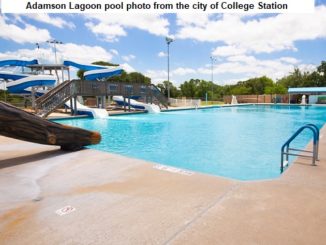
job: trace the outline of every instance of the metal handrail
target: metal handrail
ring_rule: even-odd
[[[312,165],[315,166],[315,161],[318,160],[318,148],[319,140],[319,130],[317,126],[313,124],[306,124],[297,130],[283,145],[281,149],[281,165],[280,169],[282,174],[284,170],[284,155],[286,156],[286,160],[287,164],[288,162],[289,155],[295,156],[306,157],[312,158]],[[300,149],[290,148],[290,143],[306,128],[310,129],[313,133],[313,151],[302,150]],[[312,156],[307,155],[303,155],[290,152],[291,151],[298,151],[303,152],[312,153]]]
[[[71,98],[79,95],[84,96],[105,96],[122,95],[125,97],[129,97],[133,95],[138,95],[145,96],[145,98],[150,98],[150,102],[153,103],[153,96],[158,100],[154,102],[160,103],[166,107],[167,107],[167,100],[156,86],[152,84],[149,85],[133,83],[125,83],[119,82],[117,83],[108,81],[86,80],[68,80],[54,88],[36,100],[36,108],[39,114],[43,117],[45,117],[54,110],[65,103],[65,102]],[[111,91],[111,86],[113,86],[117,89]],[[142,88],[144,88],[144,93],[142,92]]]
[[[48,99],[50,97],[55,94],[59,91],[62,90],[63,87],[70,85],[73,81],[68,80],[64,82],[53,88],[45,94],[40,97],[37,99],[36,100],[36,104],[40,104],[44,101]]]
[[[317,140],[316,155],[316,159],[318,162],[319,158],[318,160],[319,146],[319,139],[320,135],[319,134],[319,128],[315,125],[310,123],[306,125],[311,126],[315,129],[315,130],[317,134]]]

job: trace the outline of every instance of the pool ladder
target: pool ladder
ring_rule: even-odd
[[[281,163],[280,170],[282,174],[284,170],[288,165],[289,163],[289,155],[294,156],[298,156],[308,158],[312,158],[312,165],[316,167],[316,161],[318,161],[319,138],[319,130],[317,126],[313,124],[306,124],[297,130],[283,145],[281,149]],[[313,133],[313,150],[311,151],[293,148],[290,148],[290,144],[304,129],[310,129]],[[311,153],[311,155],[306,155],[295,153],[298,152]]]

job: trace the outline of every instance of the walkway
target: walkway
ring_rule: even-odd
[[[321,160],[316,167],[310,166],[310,162],[300,159],[287,170],[283,176],[275,180],[244,182],[189,172],[173,172],[155,168],[153,164],[147,162],[89,149],[71,153],[62,152],[56,147],[44,146],[0,137],[0,244],[265,244],[326,244],[326,137],[321,137],[320,154]],[[61,216],[55,211],[68,206],[71,212]],[[326,133],[325,127],[320,134]]]

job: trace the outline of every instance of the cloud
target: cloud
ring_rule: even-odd
[[[112,54],[117,56],[118,54],[119,56],[119,52],[115,49],[110,49],[110,51]]]
[[[210,21],[209,18],[213,15],[203,13],[197,14],[199,13],[185,13],[183,14],[178,14],[177,17],[177,25],[181,26],[182,27],[191,26],[195,26],[204,28]]]
[[[44,29],[40,29],[34,26],[27,24],[23,24],[23,28],[17,25],[8,23],[8,20],[3,17],[3,15],[0,15],[0,38],[6,39],[20,44],[29,43],[34,43],[51,39],[51,36],[48,30]]]
[[[301,61],[297,59],[292,57],[282,57],[281,56],[280,61],[291,64],[295,64],[294,65],[299,63]]]
[[[316,65],[310,64],[300,63],[300,61],[294,58],[290,57],[284,57],[273,59],[259,59],[253,56],[239,55],[227,57],[223,62],[215,65],[213,69],[216,81],[219,81],[219,75],[224,76],[231,77],[231,79],[224,79],[222,83],[232,83],[236,81],[233,77],[241,76],[250,78],[263,76],[267,76],[275,80],[279,79],[293,71],[295,66],[304,71],[310,71],[316,68]],[[198,73],[207,75],[211,74],[211,69],[206,67],[198,68]]]
[[[52,25],[59,28],[66,28],[73,29],[76,27],[74,23],[70,22],[67,21],[62,18],[58,17],[50,16],[49,14],[41,13],[39,14],[28,14],[24,15],[25,17],[41,22]]]
[[[109,17],[106,15],[84,15],[87,20],[86,27],[97,36],[102,39],[109,42],[113,42],[118,40],[119,38],[127,35],[127,28],[134,28],[145,31],[152,34],[159,36],[166,36],[169,32],[168,28],[169,24],[168,20],[161,15],[153,14],[136,14],[132,13],[122,14],[116,14],[112,13]]]
[[[297,67],[303,71],[311,71],[316,69],[316,65],[303,63],[298,59],[291,57],[283,57],[271,59],[259,59],[253,56],[247,55],[235,55],[233,56],[225,57],[213,66],[214,78],[214,82],[218,84],[233,84],[237,82],[249,79],[254,77],[267,76],[271,78],[275,81],[287,75]],[[178,85],[191,78],[198,79],[202,79],[210,81],[212,72],[210,63],[198,68],[184,67],[179,67],[170,71],[170,80]],[[161,82],[167,80],[167,70],[146,70],[146,75],[150,77],[154,83]]]
[[[58,45],[57,48],[61,61],[68,59],[71,60],[82,63],[89,64],[95,61],[111,61],[113,56],[111,53],[102,47],[98,46],[93,46],[83,45],[71,43],[67,43],[67,44]]]
[[[127,72],[130,73],[131,72],[135,72],[136,71],[131,65],[127,63],[124,63],[119,65]]]
[[[174,83],[177,85],[184,81],[184,76],[194,74],[198,71],[195,69],[184,67],[179,67],[175,69],[172,69],[170,72],[170,81]],[[160,83],[167,80],[167,78],[168,74],[166,70],[147,70],[145,73],[146,76],[150,77],[153,83]]]
[[[253,53],[270,53],[285,50],[291,50],[296,51],[295,42],[302,40],[313,40],[319,38],[326,38],[326,25],[322,24],[326,22],[326,6],[317,6],[313,14],[299,14],[260,15],[248,17],[244,15],[228,14],[220,15],[216,16],[212,15],[205,15],[198,19],[187,17],[182,14],[177,14],[177,23],[179,27],[176,36],[180,39],[191,39],[204,42],[217,42],[222,40],[226,45],[216,49],[212,52],[216,55],[224,56],[236,54]]]
[[[124,56],[120,57],[125,61],[128,62],[136,58],[137,57],[131,54],[129,55]]]
[[[69,60],[84,64],[89,64],[96,61],[111,61],[112,57],[112,54],[103,48],[99,46],[93,46],[81,45],[72,43],[63,44],[57,45],[57,53],[58,63],[62,63],[64,60]],[[0,59],[21,59],[25,60],[38,59],[40,63],[55,63],[55,58],[54,53],[51,46],[50,48],[30,49],[19,49],[12,52],[8,52],[0,53]]]
[[[168,55],[164,52],[162,51],[158,53],[158,57],[166,57]]]
[[[89,22],[85,23],[86,27],[98,37],[106,41],[111,42],[118,41],[118,37],[126,36],[127,34],[123,27],[117,24],[111,24],[101,23],[95,24],[92,22]]]
[[[235,55],[244,54],[245,54],[247,50],[236,45],[231,45],[227,46],[221,46],[216,48],[212,53],[213,56],[222,56],[222,57]]]
[[[163,70],[148,70],[144,73],[147,77],[151,78],[152,83],[156,83],[154,84],[160,83],[166,80],[167,80],[167,71]]]
[[[171,72],[172,76],[176,75],[174,76],[182,76],[191,74],[195,74],[196,72],[196,70],[191,68],[188,68],[181,67],[177,68],[171,71],[173,72]]]

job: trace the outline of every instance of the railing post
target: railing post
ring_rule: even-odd
[[[318,162],[319,158],[318,160],[319,146],[319,129],[316,125],[312,124],[306,124],[314,128],[316,132],[317,136],[316,151],[316,159]]]
[[[280,170],[282,174],[284,170],[284,153],[282,149],[281,156],[281,165]]]
[[[315,161],[318,160],[318,154],[319,134],[319,130],[317,126],[313,124],[305,124],[307,125],[303,126],[296,131],[283,145],[281,149],[281,165],[280,170],[281,168],[281,174],[284,170],[284,154],[286,154],[286,161],[288,161],[290,153],[289,152],[290,148],[289,150],[290,143],[306,128],[309,128],[313,133],[313,150],[312,152],[310,151],[308,152],[312,153],[312,164],[313,166],[317,166],[316,165]],[[300,156],[302,155],[294,154],[293,153],[290,155]],[[284,152],[285,148],[286,146],[286,152]],[[291,149],[294,150],[298,150],[296,149]]]

